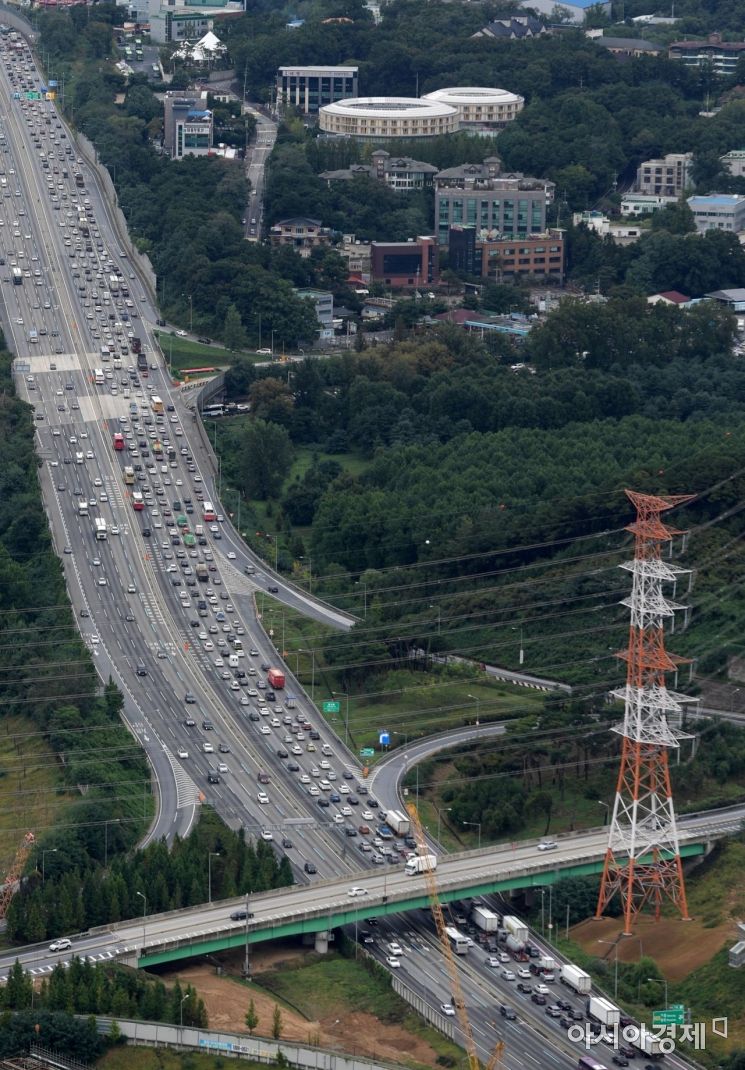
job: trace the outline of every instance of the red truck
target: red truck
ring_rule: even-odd
[[[125,446],[124,434],[117,432],[113,436],[113,446],[116,451],[123,451]]]
[[[273,667],[267,671],[267,684],[275,690],[284,688],[285,684],[285,677],[283,671]]]

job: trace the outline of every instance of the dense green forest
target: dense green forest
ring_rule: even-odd
[[[182,1017],[184,1026],[208,1027],[208,1018],[203,1001],[191,984],[182,986],[178,980],[169,990],[161,981],[149,977],[146,972],[128,969],[116,964],[92,963],[73,956],[68,967],[59,962],[35,991],[32,975],[25,972],[18,960],[11,969],[7,982],[0,991],[0,1008],[17,1011],[35,1008],[37,1012],[64,1013],[70,1015],[91,1015],[96,1014],[180,1024]]]
[[[227,828],[211,809],[204,808],[197,825],[185,840],[177,840],[169,850],[161,841],[113,858],[108,866],[97,863],[88,856],[47,855],[45,879],[38,873],[30,875],[12,901],[7,915],[7,931],[10,938],[25,943],[37,941],[131,918],[142,913],[144,894],[148,912],[152,914],[205,902],[209,897],[207,856],[217,854],[211,865],[211,892],[215,900],[292,884],[292,872],[286,856],[279,858],[265,841],[247,842],[243,830],[235,832]],[[49,842],[56,844],[59,838],[55,835]]]
[[[225,473],[244,492],[258,528],[268,523],[279,539],[278,559],[287,571],[310,552],[317,588],[353,610],[366,618],[351,634],[317,640],[344,684],[372,692],[376,674],[406,647],[448,652],[516,666],[515,627],[524,628],[526,665],[536,672],[595,687],[618,677],[607,648],[622,638],[624,576],[616,569],[630,549],[623,527],[631,516],[622,487],[698,493],[698,499],[678,520],[694,527],[692,566],[698,568],[691,628],[675,637],[679,649],[699,655],[699,668],[711,673],[738,651],[736,587],[730,588],[742,560],[736,521],[745,455],[745,368],[730,355],[734,320],[708,303],[685,313],[621,297],[599,305],[568,302],[534,330],[519,357],[531,359],[537,374],[511,371],[515,351],[496,354],[475,338],[445,326],[436,334],[295,366],[290,378],[277,369],[260,372],[241,362],[227,376],[228,392],[251,400],[254,417],[223,421],[219,432]],[[308,460],[287,478],[298,456]]]
[[[12,357],[0,338],[0,641],[3,648],[3,668],[0,677],[1,711],[8,716],[21,713],[49,743],[58,758],[58,773],[69,801],[64,811],[64,826],[54,831],[56,848],[83,867],[105,857],[105,822],[109,822],[108,849],[112,854],[130,847],[141,833],[151,813],[149,766],[120,721],[121,695],[112,683],[102,692],[89,654],[77,631],[67,597],[61,565],[54,552],[39,490],[31,409],[16,397],[11,374]],[[6,783],[4,813],[15,815],[16,843],[26,822],[23,794],[11,791],[16,764],[22,763],[23,739],[17,739],[15,759],[0,769],[0,778]],[[49,846],[51,832],[37,829],[37,846]],[[36,852],[30,865],[39,864]]]

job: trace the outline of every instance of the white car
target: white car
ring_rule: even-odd
[[[559,845],[554,841],[549,841],[544,841],[538,844],[538,851],[548,851],[556,849]]]
[[[179,758],[184,759],[188,759],[189,755],[185,747],[180,747],[177,752]]]
[[[387,965],[391,968],[400,968],[401,963],[399,959],[394,956],[387,956],[386,961]]]
[[[219,762],[218,765],[218,772],[223,773],[227,773],[228,771],[228,767],[226,763],[224,762]]]
[[[442,1003],[441,1006],[441,1011],[444,1015],[449,1016],[455,1016],[455,1009],[453,1005],[449,1003]]]
[[[498,957],[494,955],[489,955],[486,960],[486,965],[493,968],[496,968],[500,966],[500,962]],[[527,975],[530,976],[530,974]]]
[[[228,551],[227,556],[228,560],[235,560],[236,556],[235,552],[231,551]]]
[[[517,972],[520,979],[530,979],[531,975],[530,971],[524,967],[520,967]]]
[[[273,833],[269,830],[262,830],[261,834],[261,838],[265,841],[273,841]]]
[[[260,733],[266,735],[271,735],[271,728],[266,724],[262,724],[260,727]]]
[[[546,996],[550,994],[550,989],[544,984],[538,984],[534,986],[534,992]],[[512,971],[503,971],[503,973],[510,972]],[[514,974],[513,977],[514,980]]]
[[[267,793],[263,791],[259,791],[257,795],[257,800],[260,804],[265,805],[269,803],[269,799]]]
[[[503,980],[510,982],[515,981],[516,977],[514,971],[504,968],[501,972],[501,976]]]
[[[348,897],[359,897],[364,896],[368,894],[368,890],[364,888],[357,886],[352,886],[348,891]]]
[[[56,952],[69,949],[72,945],[71,940],[67,938],[62,938],[52,942],[49,946],[49,951]]]
[[[204,742],[202,745],[202,749],[204,753],[214,753],[214,747],[212,743],[208,742]]]

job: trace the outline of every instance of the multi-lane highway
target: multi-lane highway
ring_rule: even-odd
[[[289,604],[303,604],[303,596],[255,560],[216,509],[214,520],[207,508],[215,487],[193,437],[192,417],[171,390],[149,328],[157,315],[120,242],[96,182],[50,102],[22,98],[42,82],[22,41],[0,40],[0,272],[4,330],[15,354],[18,392],[33,406],[45,504],[75,613],[103,680],[111,675],[124,693],[127,723],[150,759],[159,787],[159,813],[150,835],[185,834],[204,796],[232,827],[243,826],[286,852],[301,883],[350,873],[368,883],[371,897],[404,878],[362,829],[374,827],[377,800],[364,790],[353,758],[330,733],[289,672],[285,687],[269,697],[267,666],[277,663],[275,650],[255,617],[253,595],[258,588]],[[518,1022],[495,1023],[494,972],[470,966],[464,979],[483,1052],[490,1050],[499,1032],[517,1032],[503,1065],[572,1065],[577,1053],[527,1002]],[[176,920],[148,919],[74,941],[74,952],[105,958],[171,937],[225,920],[225,904],[200,908]],[[442,965],[425,920],[391,919],[378,924],[405,937],[405,964],[397,968],[435,1002],[448,996]],[[346,892],[316,885],[257,898],[256,920],[275,912],[282,895],[304,896],[317,905]],[[19,957],[33,971],[47,971],[58,957],[44,949],[26,949]],[[386,959],[384,944],[372,944],[373,952]],[[508,982],[497,983],[498,995],[512,991]],[[122,435],[122,450],[114,449],[114,435]],[[137,362],[138,339],[146,360]]]
[[[55,542],[63,560],[72,604],[103,680],[111,674],[125,695],[127,721],[150,758],[160,791],[160,812],[152,836],[183,834],[190,827],[198,800],[204,796],[230,824],[284,845],[300,879],[308,880],[303,864],[310,860],[323,877],[360,867],[348,848],[360,823],[355,764],[325,727],[294,680],[267,701],[266,666],[276,663],[276,652],[257,622],[251,596],[258,586],[285,588],[262,567],[249,577],[241,569],[252,560],[215,508],[215,519],[205,519],[210,477],[189,445],[190,433],[155,350],[149,324],[156,319],[143,287],[119,243],[103,199],[51,103],[12,98],[40,85],[29,53],[4,37],[0,46],[4,175],[0,175],[0,239],[4,326],[15,354],[18,391],[33,405],[44,498]],[[187,540],[177,517],[183,515],[194,538]],[[137,338],[147,358],[138,370]],[[257,781],[263,770],[270,772],[270,784]],[[114,435],[122,435],[124,449],[115,449]],[[134,508],[136,493],[142,497],[142,511]],[[197,579],[198,566],[205,571],[206,582]],[[288,584],[289,599],[299,594]]]

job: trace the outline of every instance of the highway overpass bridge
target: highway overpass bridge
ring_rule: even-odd
[[[325,950],[328,932],[337,926],[357,924],[363,918],[396,914],[429,906],[424,878],[408,876],[399,868],[360,873],[356,880],[345,878],[265,892],[248,898],[248,908],[254,916],[246,921],[231,921],[229,913],[246,905],[247,899],[237,899],[145,918],[141,924],[129,922],[100,932],[110,942],[127,945],[117,955],[132,964],[146,967],[287,936],[315,936],[317,950]],[[443,902],[497,892],[508,895],[519,890],[544,887],[569,876],[580,877],[601,872],[607,841],[606,828],[558,837],[556,850],[539,852],[537,842],[498,846],[484,851],[470,851],[439,858],[438,883]],[[679,828],[681,855],[688,860],[706,854],[717,839],[740,830],[745,814],[745,807],[735,807],[682,820]],[[355,883],[367,891],[362,897],[351,897],[348,890]]]

